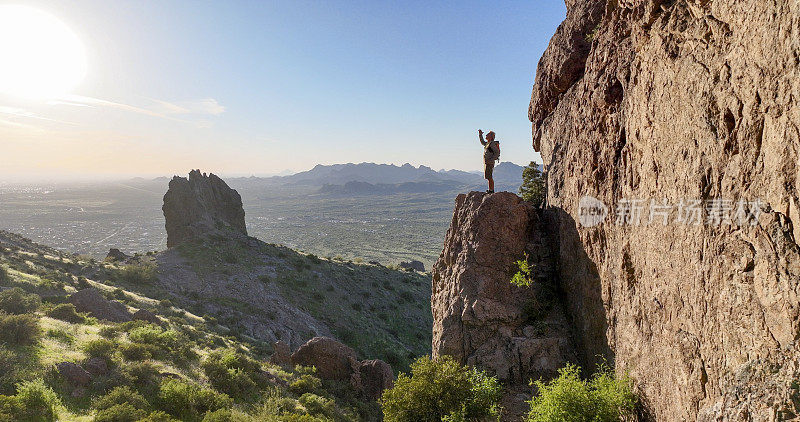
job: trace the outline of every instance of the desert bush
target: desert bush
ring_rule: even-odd
[[[96,413],[93,419],[94,422],[137,422],[143,419],[148,414],[144,410],[137,408],[129,403],[123,403],[114,405],[106,409],[100,410]]]
[[[5,291],[0,292],[0,310],[10,314],[21,314],[33,312],[42,304],[39,295],[26,293],[23,289],[16,287]]]
[[[98,398],[92,403],[92,407],[97,410],[106,410],[118,405],[129,404],[138,409],[145,410],[149,409],[150,405],[144,397],[134,390],[127,386],[120,386],[114,388],[105,395]],[[144,416],[143,414],[140,418]]]
[[[425,357],[421,357],[411,364],[411,376],[401,373],[392,389],[386,390],[380,400],[386,422],[438,422],[443,421],[497,419],[499,415],[499,401],[501,393],[501,387],[497,380],[472,367],[464,367],[451,357],[443,356],[435,360]]]
[[[47,312],[47,316],[57,319],[72,323],[84,323],[86,320],[86,316],[78,312],[73,304],[64,303],[57,305],[51,309]]]
[[[210,389],[202,388],[200,386],[173,379],[169,379],[162,382],[158,396],[160,404],[160,408],[166,411],[173,416],[183,420],[190,420],[194,421],[198,420],[207,412],[230,407],[233,403],[230,397],[223,393],[218,393]]]
[[[20,383],[17,387],[17,393],[15,397],[19,405],[19,420],[28,421],[52,421],[57,420],[58,416],[57,409],[62,406],[58,397],[54,391],[45,385],[41,378],[33,381],[27,381]]]
[[[106,339],[96,339],[90,341],[83,345],[82,350],[90,357],[97,357],[106,359],[107,361],[110,360],[117,346],[116,342]]]
[[[0,285],[4,285],[8,284],[11,280],[10,276],[7,269],[4,266],[0,265]]]
[[[266,387],[266,382],[260,375],[261,365],[257,362],[240,353],[231,351],[213,352],[201,365],[207,378],[214,388],[238,400],[252,401],[257,398],[261,388]],[[260,386],[258,381],[262,381]]]
[[[535,162],[532,162],[523,169],[523,175],[522,173],[523,182],[519,190],[520,195],[523,200],[530,202],[535,206],[539,208],[546,198],[547,193],[546,188],[546,178],[545,174],[541,172]]]
[[[298,400],[303,407],[305,408],[307,413],[314,415],[320,415],[332,418],[338,413],[334,401],[312,393],[304,393]]]
[[[123,358],[129,361],[141,361],[146,360],[152,358],[152,350],[153,346],[149,345],[140,344],[134,343],[127,343],[120,345],[119,349]]]
[[[601,365],[598,370],[588,381],[580,378],[580,367],[570,364],[559,370],[559,376],[547,383],[540,381],[534,383],[538,392],[530,402],[531,408],[525,422],[580,422],[584,421],[601,422],[616,422],[628,417],[633,417],[636,405],[636,397],[632,390],[632,382],[627,376],[617,377],[612,370],[605,365]]]
[[[116,271],[116,277],[124,282],[134,284],[140,284],[142,283],[147,284],[152,282],[155,280],[157,273],[157,266],[152,263],[143,263],[139,264],[132,264],[126,265],[122,268]]]
[[[38,317],[32,314],[10,315],[0,312],[0,342],[12,346],[33,344],[37,342],[41,334],[38,322]]]
[[[62,343],[67,344],[73,344],[75,341],[75,337],[71,334],[64,330],[60,329],[49,329],[46,333],[46,337],[54,339]]]
[[[106,325],[108,326],[104,326],[99,329],[99,335],[104,338],[108,339],[112,339],[116,338],[120,331],[119,327],[112,325]]]
[[[171,417],[168,413],[158,410],[153,412],[152,412],[147,416],[139,420],[138,422],[177,422],[177,420]]]
[[[311,393],[318,390],[323,385],[320,379],[312,375],[308,374],[301,375],[289,385],[289,389],[294,393],[299,395],[307,393]]]

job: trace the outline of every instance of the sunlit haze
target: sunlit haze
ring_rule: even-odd
[[[527,107],[537,61],[565,12],[562,1],[454,2],[321,2],[299,1],[267,2],[109,2],[99,1],[33,1],[0,5],[0,131],[3,153],[0,157],[0,182],[36,179],[109,178],[182,174],[197,167],[225,175],[267,175],[308,169],[317,164],[361,162],[425,165],[438,169],[478,170],[483,165],[476,138],[477,129],[497,131],[505,159],[521,164],[540,159],[531,147]]]

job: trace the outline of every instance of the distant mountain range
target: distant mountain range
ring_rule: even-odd
[[[319,187],[319,193],[344,194],[381,194],[443,192],[460,189],[484,189],[485,181],[481,172],[469,172],[457,170],[443,170],[437,171],[423,165],[417,167],[407,164],[400,166],[385,164],[365,163],[349,164],[317,165],[313,169],[288,176],[259,179],[264,182],[313,187]],[[510,162],[503,162],[496,166],[494,176],[497,187],[509,190],[516,190],[522,182],[522,173],[523,167]],[[248,179],[254,182],[254,177]]]
[[[231,186],[238,189],[256,189],[282,187],[296,188],[321,194],[362,194],[375,195],[405,193],[444,193],[453,191],[486,190],[486,182],[481,171],[470,172],[458,170],[436,170],[424,165],[416,167],[410,164],[400,166],[389,164],[363,163],[346,163],[348,164],[318,165],[309,170],[285,176],[257,177],[231,177],[225,178]],[[523,167],[510,162],[503,162],[496,165],[494,172],[496,190],[504,190],[516,192],[521,184]],[[166,184],[169,178],[158,178],[148,183]],[[131,181],[146,184],[144,180],[138,178]]]

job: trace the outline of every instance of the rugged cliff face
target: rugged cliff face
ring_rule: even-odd
[[[464,363],[480,367],[501,379],[512,391],[527,386],[529,380],[552,377],[565,363],[576,360],[569,326],[556,280],[552,239],[545,229],[548,224],[540,219],[540,211],[509,192],[489,194],[472,192],[457,196],[453,219],[445,240],[444,250],[432,270],[433,356],[450,355]],[[516,287],[509,282],[517,270],[516,261],[527,258],[533,267],[533,287]],[[516,399],[512,393],[508,398],[507,410],[516,411],[515,405],[520,405],[525,398]]]
[[[590,366],[599,354],[611,359],[619,370],[630,371],[654,420],[779,420],[797,411],[797,390],[790,385],[798,376],[800,321],[800,189],[800,104],[800,2],[789,0],[590,0],[581,2],[567,0],[568,14],[539,63],[529,114],[533,127],[533,145],[542,155],[548,174],[548,204],[557,221],[559,274],[583,363]],[[587,194],[606,204],[608,216],[594,227],[580,224],[588,209],[579,210],[580,199]]]
[[[206,175],[197,170],[191,170],[188,179],[176,176],[169,182],[169,189],[164,197],[163,211],[166,222],[165,226],[168,235],[167,246],[172,247],[202,235],[223,231],[247,235],[244,217],[245,217],[241,198],[237,191],[231,188],[221,179],[213,174]]]

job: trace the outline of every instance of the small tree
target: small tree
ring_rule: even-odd
[[[538,165],[534,162],[532,162],[524,168],[522,176],[523,180],[519,193],[523,200],[533,203],[534,206],[539,207],[544,201],[546,197],[546,176],[538,169]]]

